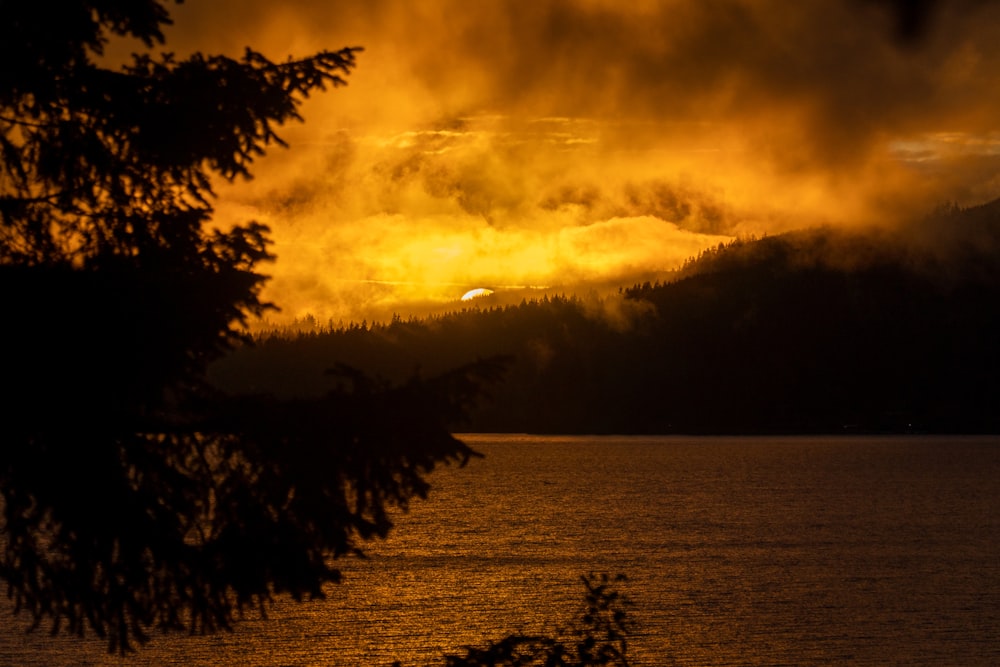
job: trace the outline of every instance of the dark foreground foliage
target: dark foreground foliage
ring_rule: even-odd
[[[206,366],[245,339],[241,325],[270,306],[260,300],[260,263],[270,259],[267,228],[252,221],[225,230],[212,227],[211,179],[247,177],[254,159],[280,140],[275,128],[298,118],[297,105],[310,93],[343,84],[359,49],[349,48],[276,63],[249,49],[242,58],[139,54],[118,70],[98,64],[109,38],[134,39],[149,47],[160,44],[169,18],[165,3],[155,0],[68,0],[3,3],[0,37],[0,300],[4,313],[0,346],[6,356],[0,410],[0,574],[15,605],[35,625],[107,637],[111,651],[126,652],[152,630],[202,632],[228,627],[246,605],[263,605],[274,594],[316,598],[339,576],[334,560],[390,529],[389,511],[427,493],[426,475],[439,463],[464,463],[473,453],[448,430],[500,369],[498,362],[479,362],[427,381],[416,376],[391,386],[342,367],[321,393],[299,400],[279,400],[260,394],[224,394],[205,381]],[[318,376],[332,364],[320,364],[309,373]]]
[[[633,619],[627,614],[632,602],[619,588],[626,579],[625,575],[591,574],[581,577],[585,590],[584,601],[580,616],[567,627],[548,634],[512,634],[482,647],[467,647],[465,653],[445,656],[445,667],[588,667],[599,666],[628,667],[628,643],[635,630]]]

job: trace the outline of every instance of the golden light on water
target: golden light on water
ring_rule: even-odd
[[[238,54],[249,44],[275,59],[349,45],[365,47],[347,87],[314,97],[301,108],[306,124],[283,128],[290,150],[275,149],[257,164],[255,181],[219,186],[218,221],[259,220],[273,226],[277,258],[267,293],[288,318],[311,313],[323,319],[369,319],[441,309],[471,285],[557,285],[571,292],[577,285],[625,283],[671,270],[699,251],[742,234],[774,233],[818,224],[853,225],[888,223],[925,212],[946,200],[975,205],[1000,194],[999,87],[991,84],[1000,68],[1000,6],[993,2],[941,3],[925,33],[907,44],[897,42],[888,3],[828,0],[807,3],[679,0],[625,4],[594,0],[493,1],[471,4],[450,0],[418,3],[378,0],[353,6],[293,0],[281,3],[217,1],[176,6],[168,44],[180,54],[193,49]]]

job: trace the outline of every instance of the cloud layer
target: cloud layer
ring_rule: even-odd
[[[249,44],[276,59],[350,45],[366,47],[348,87],[312,99],[302,108],[307,122],[284,132],[293,149],[276,152],[260,163],[255,181],[221,189],[220,219],[252,216],[273,224],[277,245],[270,296],[292,316],[309,310],[323,318],[381,317],[455,299],[470,288],[611,281],[669,269],[701,249],[737,234],[771,232],[810,225],[891,222],[949,199],[972,204],[1000,195],[997,173],[1000,52],[1000,7],[981,0],[927,3],[926,22],[901,23],[896,3],[873,0],[726,0],[712,1],[514,0],[336,3],[209,0],[178,6],[168,44],[180,54],[193,49],[238,54]]]

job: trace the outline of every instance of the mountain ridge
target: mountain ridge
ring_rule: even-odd
[[[322,392],[321,369],[343,362],[398,383],[414,372],[433,374],[478,358],[506,355],[514,359],[506,378],[460,428],[465,430],[554,433],[1000,432],[1000,357],[994,341],[1000,340],[1000,201],[967,210],[948,206],[905,228],[859,231],[819,228],[722,244],[691,260],[667,281],[623,288],[619,297],[597,300],[556,296],[500,308],[474,308],[433,318],[261,339],[255,348],[243,348],[219,365],[215,376],[221,387],[284,393]]]

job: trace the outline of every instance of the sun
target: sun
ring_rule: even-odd
[[[461,297],[461,301],[470,301],[477,298],[487,296],[493,293],[493,290],[486,288],[477,288],[471,290],[467,292]]]

